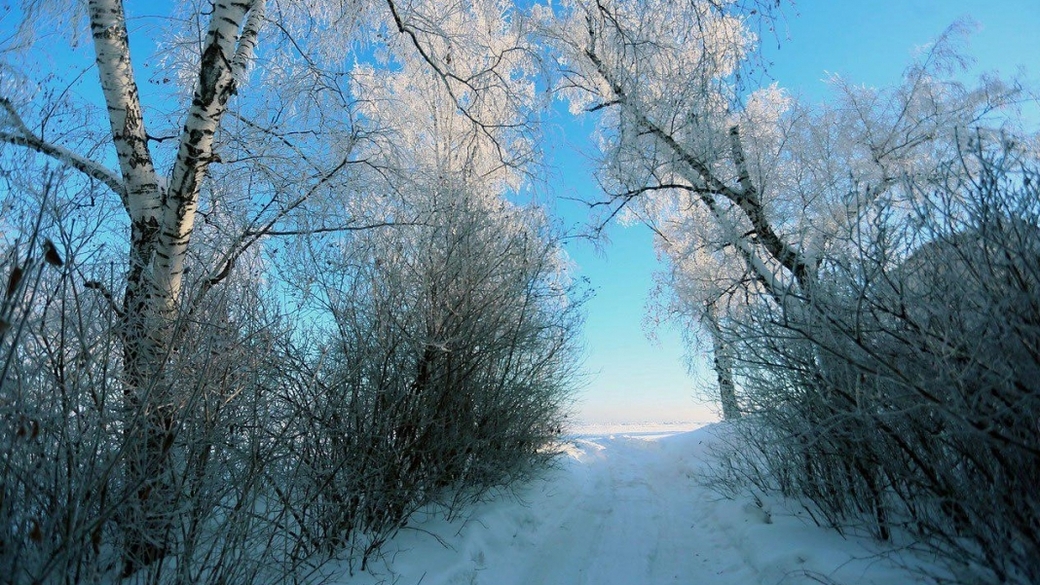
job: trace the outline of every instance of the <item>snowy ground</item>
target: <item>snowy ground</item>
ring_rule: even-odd
[[[451,523],[433,517],[405,530],[387,548],[385,562],[376,563],[373,572],[340,577],[332,582],[353,584],[492,585],[629,585],[682,583],[700,585],[797,584],[805,583],[882,584],[917,583],[918,579],[877,556],[877,549],[866,540],[848,539],[815,526],[797,510],[769,500],[760,507],[749,498],[742,501],[722,498],[699,483],[710,457],[717,425],[680,433],[668,428],[623,427],[604,433],[585,427],[571,438],[559,468],[519,490],[518,496],[505,495],[477,507],[468,520]]]

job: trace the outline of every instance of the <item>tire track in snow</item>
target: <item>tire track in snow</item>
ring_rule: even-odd
[[[585,478],[570,484],[566,494],[567,502],[545,501],[543,523],[539,528],[543,540],[529,554],[528,566],[514,576],[516,585],[536,583],[572,583],[576,585],[590,583],[589,567],[602,547],[600,545],[607,520],[614,512],[613,487],[602,449],[599,445],[589,442],[579,442],[578,446],[582,453],[582,467],[569,469],[573,477],[579,471],[585,473]]]
[[[722,534],[686,490],[657,489],[658,484],[675,487],[677,481],[693,486],[694,481],[688,468],[677,469],[674,460],[666,454],[660,442],[627,437],[581,440],[578,445],[587,456],[570,469],[572,473],[586,472],[588,476],[563,515],[545,518],[545,524],[538,528],[544,541],[530,554],[528,566],[515,576],[515,584],[573,584],[578,585],[682,583],[746,583],[756,575],[742,562],[729,535]],[[704,543],[701,551],[689,549],[691,541]],[[681,473],[681,478],[668,478]]]

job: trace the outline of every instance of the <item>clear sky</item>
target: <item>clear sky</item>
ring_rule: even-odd
[[[971,37],[968,52],[977,59],[972,75],[992,70],[1010,76],[1021,69],[1033,88],[1040,87],[1040,0],[798,0],[794,6],[786,4],[776,38],[765,38],[764,56],[772,63],[766,75],[810,103],[828,98],[826,79],[832,73],[858,84],[884,86],[895,84],[917,48],[932,41],[956,20],[970,16],[981,28]],[[658,343],[647,340],[644,323],[653,272],[659,268],[648,229],[613,226],[609,231],[610,241],[597,250],[589,243],[573,242],[568,249],[582,276],[588,278],[597,295],[588,305],[586,333],[588,384],[579,397],[578,418],[591,422],[703,421],[717,418],[716,407],[702,396],[714,386],[706,355],[694,359],[695,376],[687,375],[680,334],[672,328],[657,331]],[[597,188],[591,177],[591,146],[586,140],[589,127],[567,125],[549,155],[556,170],[555,192],[566,197],[595,198]],[[563,201],[557,206],[569,223],[579,220],[586,211]]]

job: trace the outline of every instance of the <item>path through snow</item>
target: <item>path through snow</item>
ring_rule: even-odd
[[[807,522],[797,511],[767,500],[761,507],[752,501],[728,500],[704,487],[701,482],[711,455],[717,426],[671,435],[615,434],[572,438],[559,468],[520,490],[518,497],[504,495],[477,507],[468,521],[451,523],[432,517],[405,531],[387,547],[386,565],[376,563],[375,572],[342,579],[341,583],[416,585],[642,585],[658,584],[725,585],[827,583],[888,584],[917,582],[909,574],[878,558],[870,542],[842,537]]]

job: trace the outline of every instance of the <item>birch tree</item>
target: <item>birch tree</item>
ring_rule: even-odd
[[[183,326],[208,290],[223,283],[247,250],[257,250],[268,235],[286,236],[357,228],[359,223],[386,223],[375,203],[343,199],[356,169],[380,170],[354,154],[356,146],[380,130],[359,131],[348,80],[352,64],[343,58],[359,43],[370,43],[360,60],[383,64],[412,53],[436,75],[452,103],[496,145],[500,162],[513,165],[510,137],[524,134],[524,118],[483,118],[503,101],[527,99],[502,83],[516,77],[498,69],[520,35],[503,16],[505,5],[495,2],[428,7],[389,2],[344,6],[335,2],[219,1],[204,9],[192,3],[173,7],[170,16],[142,17],[156,36],[132,40],[127,12],[120,0],[91,0],[84,11],[78,2],[26,3],[16,33],[5,40],[0,87],[0,143],[5,144],[4,155],[29,168],[58,163],[82,173],[83,180],[105,185],[113,196],[109,204],[123,208],[127,233],[123,242],[97,242],[125,250],[126,272],[121,298],[87,275],[87,280],[119,316],[123,374],[122,427],[129,450],[122,482],[127,506],[121,522],[128,532],[125,573],[163,558],[172,497],[168,460],[179,423],[166,364],[186,340]],[[55,71],[40,47],[49,34],[70,39],[68,62],[83,73]],[[198,231],[220,216],[235,230],[218,238],[222,245],[204,252],[196,249]],[[101,108],[75,100],[90,69],[100,83]],[[93,49],[92,65],[79,60],[78,45],[86,40]],[[148,82],[140,86],[142,63]],[[140,60],[139,46],[151,55]]]
[[[958,26],[918,56],[895,87],[876,90],[834,79],[837,97],[830,105],[806,107],[777,87],[759,89],[738,100],[733,71],[714,60],[697,61],[698,49],[728,42],[739,59],[743,36],[725,34],[726,14],[715,12],[714,29],[684,3],[685,26],[677,31],[658,23],[648,3],[568,4],[571,27],[553,37],[568,55],[561,87],[580,109],[601,116],[602,182],[614,202],[654,228],[672,264],[676,303],[694,301],[688,312],[703,315],[701,305],[735,282],[743,306],[727,315],[744,390],[741,403],[756,416],[744,429],[734,457],[745,462],[736,472],[758,488],[797,494],[812,502],[827,523],[841,530],[866,527],[882,540],[910,530],[968,581],[1031,582],[1035,573],[1035,533],[1018,519],[1034,513],[1024,502],[1037,469],[1035,446],[1015,414],[1034,410],[1028,379],[1035,365],[1016,348],[1035,346],[1035,249],[1035,135],[1022,131],[1013,116],[1018,85],[987,76],[972,84],[958,81],[965,60],[956,52]],[[1020,531],[1014,551],[1000,545]],[[996,481],[1002,497],[990,498]]]
[[[990,78],[975,88],[944,80],[964,62],[953,48],[963,28],[956,26],[908,68],[903,85],[888,92],[836,82],[844,98],[839,106],[816,111],[800,104],[776,85],[752,90],[740,83],[757,41],[753,25],[770,7],[728,2],[657,3],[638,1],[567,3],[546,19],[545,34],[560,56],[559,91],[574,112],[597,116],[601,164],[598,176],[613,214],[623,210],[654,228],[675,266],[719,255],[696,252],[702,246],[727,252],[731,276],[752,286],[743,288],[778,306],[787,317],[807,323],[823,317],[811,309],[821,263],[844,245],[849,226],[862,222],[872,202],[894,196],[901,176],[926,176],[931,163],[958,143],[957,135],[1011,101],[1015,88]],[[711,300],[711,289],[728,290],[724,279],[694,296],[696,306]]]
[[[750,91],[738,82],[758,41],[752,24],[771,8],[734,2],[657,3],[633,0],[595,3],[571,2],[544,16],[547,41],[558,51],[560,67],[557,89],[575,112],[597,115],[602,156],[599,179],[615,208],[660,197],[677,197],[687,202],[680,209],[702,208],[718,234],[746,260],[755,278],[775,296],[809,296],[826,234],[807,219],[816,208],[858,205],[890,189],[903,172],[926,172],[919,162],[927,159],[930,149],[948,147],[953,131],[969,126],[1008,100],[1012,89],[995,80],[975,89],[939,81],[943,73],[961,63],[948,41],[939,42],[907,71],[905,84],[891,94],[844,85],[849,106],[819,115],[810,125],[808,109],[797,107],[780,87],[768,87]]]
[[[126,573],[163,556],[161,540],[171,496],[163,468],[176,426],[171,414],[173,397],[167,394],[161,373],[165,358],[172,349],[187,253],[194,226],[204,174],[214,158],[214,140],[229,99],[236,92],[255,51],[264,14],[264,2],[216,3],[203,42],[195,87],[168,177],[159,175],[149,143],[122,2],[101,0],[88,3],[88,18],[97,70],[118,171],[52,142],[26,122],[11,95],[0,96],[7,120],[1,139],[9,144],[26,147],[78,170],[113,190],[126,213],[130,227],[126,285],[121,307],[124,374],[124,431],[133,451],[128,457],[125,480],[129,510],[123,520],[131,534],[128,540]]]

